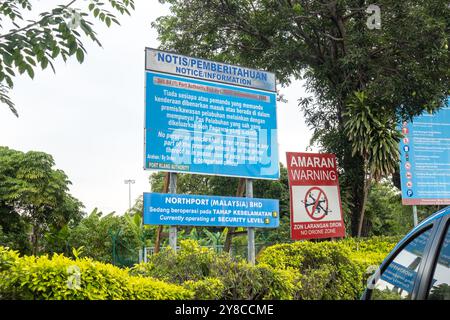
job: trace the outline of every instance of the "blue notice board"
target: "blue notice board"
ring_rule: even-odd
[[[202,226],[205,227],[244,227],[267,228],[277,228],[279,225],[279,200],[252,198],[193,195],[150,193],[144,193],[143,199],[144,217],[144,224],[157,225]]]
[[[445,106],[434,114],[425,113],[414,118],[412,122],[406,122],[401,125],[401,130],[403,134],[400,144],[400,150],[401,160],[400,167],[402,198],[403,205],[435,205],[450,204],[450,108]]]
[[[276,111],[276,92],[257,88],[275,88],[275,78],[265,72],[255,71],[235,66],[221,65],[214,68],[222,73],[210,71],[214,63],[172,54],[171,55],[150,51],[146,70],[144,154],[144,168],[149,170],[216,175],[275,180],[279,178],[279,164]],[[206,79],[225,79],[248,85],[235,85]],[[251,77],[272,80],[264,86]],[[183,65],[203,66],[201,70],[183,67]],[[238,78],[239,74],[248,78]]]

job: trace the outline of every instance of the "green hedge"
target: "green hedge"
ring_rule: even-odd
[[[316,242],[307,241],[274,245],[263,250],[257,258],[257,265],[253,266],[242,260],[238,260],[227,254],[219,254],[210,249],[200,247],[195,241],[189,240],[181,241],[181,250],[176,254],[169,248],[151,257],[148,263],[141,263],[130,269],[122,269],[87,258],[72,260],[61,255],[35,257],[31,256],[20,257],[16,252],[0,247],[0,299],[241,299],[250,300],[273,299],[358,299],[365,287],[370,267],[377,267],[399,239],[378,237],[363,240],[351,239]],[[79,280],[76,274],[79,270]]]
[[[370,270],[375,270],[395,245],[397,238],[378,237],[360,240],[352,238],[339,241],[327,241],[317,242],[305,241],[288,244],[281,244],[272,246],[265,249],[258,255],[258,262],[263,263],[271,267],[297,273],[300,277],[300,290],[298,294],[298,299],[358,299],[364,290]]]
[[[369,273],[367,271],[378,266],[399,239],[378,237],[367,239],[347,239],[339,241],[329,241],[315,242],[307,241],[274,245],[263,250],[258,257],[256,266],[252,266],[244,261],[236,260],[227,254],[219,254],[209,249],[200,247],[195,241],[187,240],[181,242],[181,250],[176,254],[169,249],[151,257],[148,263],[139,264],[130,270],[130,274],[148,276],[183,286],[193,291],[195,299],[292,299],[358,299],[364,290]]]
[[[148,276],[184,286],[195,292],[195,299],[243,299],[247,300],[276,299],[294,299],[296,288],[296,276],[288,270],[278,270],[263,264],[253,266],[243,261],[233,259],[229,254],[219,254],[210,249],[200,247],[195,241],[185,240],[180,243],[181,248],[176,255],[172,250],[167,249],[158,254],[151,257],[148,263],[139,264],[130,270],[131,274]]]
[[[273,268],[295,270],[301,277],[301,291],[299,294],[299,299],[354,299],[361,290],[362,276],[358,270],[357,266],[350,260],[350,250],[335,242],[297,242],[290,244],[282,244],[273,246],[265,249],[258,257],[258,262],[267,264]]]
[[[68,299],[113,300],[144,299],[152,300],[165,299],[169,300],[178,299],[190,299],[194,297],[194,292],[183,287],[146,277],[130,276],[127,269],[121,269],[109,264],[100,263],[87,258],[72,260],[61,255],[35,257],[31,256],[20,257],[16,252],[0,247],[0,299],[45,299],[55,300]]]
[[[351,251],[350,258],[358,267],[363,275],[363,283],[366,284],[369,274],[368,270],[373,270],[375,266],[378,267],[401,238],[402,237],[373,237],[360,240],[353,238],[348,238],[342,241],[340,241],[341,245],[347,248]]]

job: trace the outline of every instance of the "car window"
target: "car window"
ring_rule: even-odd
[[[431,287],[428,294],[428,299],[435,300],[450,300],[450,231],[449,226],[447,226],[446,235],[441,244],[438,258],[435,265],[433,275],[430,286]]]
[[[371,296],[371,300],[407,300],[411,299],[411,295],[414,287],[418,270],[422,261],[423,253],[431,233],[431,228],[414,237],[395,257],[383,271],[380,278],[375,283]]]

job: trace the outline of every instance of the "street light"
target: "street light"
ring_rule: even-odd
[[[135,182],[135,180],[129,179],[125,180],[124,179],[124,183],[129,185],[129,212],[131,209],[131,184],[134,184]]]

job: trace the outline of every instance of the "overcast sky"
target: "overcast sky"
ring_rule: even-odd
[[[151,172],[143,170],[144,67],[144,47],[158,47],[157,32],[149,25],[159,16],[168,14],[168,8],[155,0],[136,0],[136,10],[131,17],[120,17],[121,26],[108,29],[97,23],[96,30],[104,48],[100,48],[86,41],[87,57],[81,66],[73,58],[66,64],[60,62],[56,63],[57,74],[49,70],[36,72],[35,80],[29,80],[26,75],[16,78],[12,96],[21,117],[16,118],[5,105],[0,105],[0,145],[26,152],[31,150],[47,152],[54,157],[57,168],[62,169],[72,182],[71,193],[85,204],[85,211],[89,212],[96,207],[105,213],[113,211],[122,214],[128,207],[128,186],[124,184],[124,179],[135,179],[137,184],[132,185],[132,200],[151,189],[147,179]],[[280,161],[285,163],[285,151],[306,151],[311,134],[304,123],[302,114],[297,105],[297,99],[306,94],[301,82],[294,82],[290,87],[280,90],[290,102],[277,104]],[[35,9],[46,8],[61,1],[48,0],[39,2]]]

